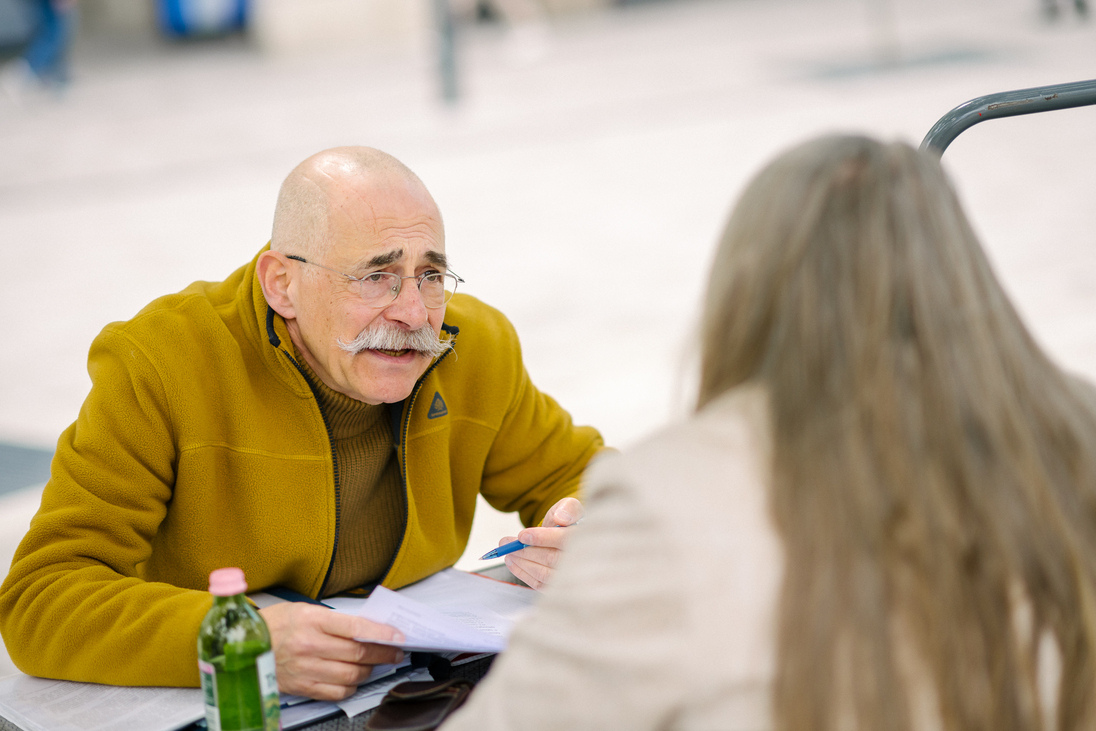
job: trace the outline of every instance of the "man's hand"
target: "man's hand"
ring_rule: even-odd
[[[270,631],[275,658],[278,683],[281,692],[329,701],[344,699],[354,693],[358,685],[368,678],[374,665],[401,662],[405,653],[398,648],[358,641],[354,638],[403,641],[403,635],[394,628],[313,604],[284,601],[259,610]]]
[[[551,507],[542,522],[543,527],[527,528],[521,531],[516,538],[528,547],[504,557],[505,564],[513,574],[534,589],[540,589],[549,581],[560,556],[569,531],[562,528],[578,522],[584,516],[584,508],[576,498],[564,498]],[[505,537],[500,541],[499,546],[515,540],[515,537]]]

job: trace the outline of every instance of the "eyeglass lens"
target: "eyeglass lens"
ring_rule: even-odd
[[[359,281],[360,292],[363,299],[371,305],[384,305],[394,300],[398,295],[403,279],[397,274],[386,272],[376,272]],[[430,273],[418,280],[418,286],[424,305],[429,308],[441,307],[451,298],[455,291],[457,283],[456,277],[450,274]]]

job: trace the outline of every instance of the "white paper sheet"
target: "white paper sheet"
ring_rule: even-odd
[[[44,679],[17,673],[0,680],[0,715],[27,731],[173,731],[205,716],[201,689],[113,686]]]
[[[349,598],[328,601],[338,611],[357,614],[373,621],[395,627],[405,634],[406,641],[402,643],[380,642],[410,650],[480,652],[500,652],[504,649],[514,622],[532,607],[537,595],[533,590],[448,568],[396,593],[379,586],[367,599]]]
[[[437,573],[418,582],[399,590],[400,594],[443,611],[447,608],[471,607],[478,606],[485,607],[513,622],[522,614],[528,611],[536,600],[537,592],[529,588],[450,568]]]
[[[505,646],[505,640],[496,635],[487,634],[474,627],[470,627],[423,604],[411,600],[383,587],[377,587],[359,610],[359,614],[369,620],[399,629],[406,636],[403,642],[361,640],[400,647],[412,651],[429,651],[501,652]]]

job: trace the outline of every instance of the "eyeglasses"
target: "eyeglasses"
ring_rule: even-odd
[[[290,259],[322,268],[340,275],[353,282],[357,286],[359,294],[367,305],[376,308],[384,307],[396,300],[402,288],[403,279],[415,279],[425,308],[434,309],[442,307],[451,299],[459,283],[464,283],[463,279],[451,271],[442,272],[430,271],[417,275],[404,277],[391,272],[374,272],[357,278],[350,275],[295,255],[285,255]]]

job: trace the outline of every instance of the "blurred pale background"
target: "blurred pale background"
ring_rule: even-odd
[[[369,144],[398,156],[422,177],[444,211],[449,255],[471,292],[507,312],[522,336],[526,363],[534,381],[568,408],[577,422],[595,424],[613,446],[624,446],[690,409],[696,308],[715,240],[734,197],[751,174],[778,151],[811,135],[833,131],[860,131],[917,144],[938,117],[966,99],[997,91],[1096,78],[1096,29],[1066,8],[1055,23],[1044,18],[1037,0],[657,0],[625,4],[558,0],[522,23],[477,21],[474,1],[457,6],[459,102],[441,101],[429,1],[257,0],[250,35],[182,42],[156,38],[149,4],[136,0],[85,0],[71,86],[63,96],[0,97],[0,299],[5,347],[0,350],[0,442],[47,451],[75,416],[89,387],[85,357],[90,340],[108,321],[129,318],[151,299],[200,279],[219,279],[253,256],[268,238],[276,191],[284,175],[305,156],[332,145]],[[1096,107],[988,122],[961,135],[943,158],[1002,278],[1040,341],[1068,368],[1096,378],[1096,141]],[[39,484],[0,494],[0,575],[35,509]],[[512,518],[481,509],[463,567],[517,527]]]

